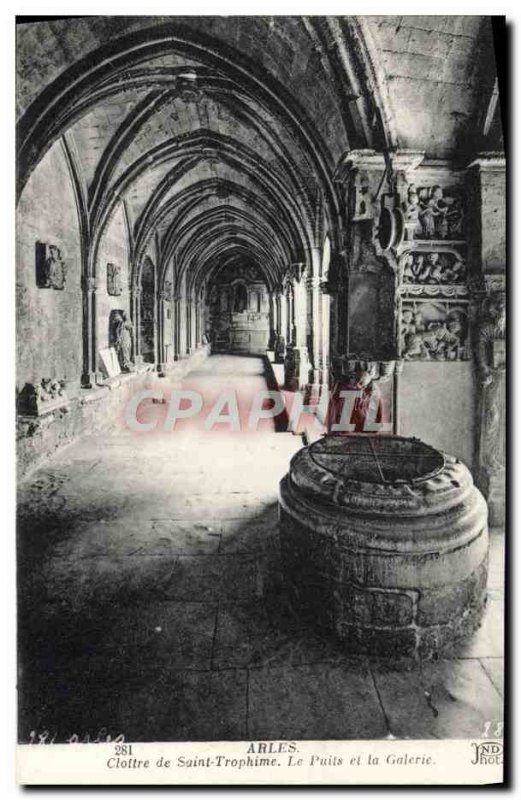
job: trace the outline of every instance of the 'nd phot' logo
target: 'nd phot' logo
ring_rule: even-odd
[[[503,764],[503,743],[496,741],[484,741],[486,742],[472,743],[471,746],[475,749],[474,758],[471,763],[475,765],[480,765]]]

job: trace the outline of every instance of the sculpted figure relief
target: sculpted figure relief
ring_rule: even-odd
[[[121,269],[120,265],[112,263],[107,263],[107,293],[112,296],[117,296],[121,295],[123,290]]]
[[[463,283],[466,275],[465,262],[453,252],[416,252],[405,255],[403,262],[403,283],[437,285]]]
[[[420,225],[419,237],[426,239],[456,239],[462,236],[463,209],[459,198],[446,194],[440,185],[435,185],[429,188],[418,191],[419,203],[418,217]],[[409,204],[410,210],[406,213],[413,214],[415,200],[413,191]]]
[[[115,319],[114,340],[120,366],[122,372],[132,372],[134,367],[131,357],[132,353],[133,329],[133,325],[127,318],[126,312],[122,311]]]
[[[402,313],[401,333],[402,349],[402,356],[404,360],[422,359],[427,360],[456,360],[460,355],[460,350],[463,346],[466,338],[467,324],[465,314],[461,311],[455,310],[450,312],[445,319],[426,322],[421,312],[405,309]]]
[[[62,290],[65,288],[67,273],[67,266],[64,261],[59,247],[55,245],[36,242],[36,262],[37,282],[38,288],[52,288],[56,290]]]
[[[482,467],[490,477],[505,467],[505,384],[504,375],[506,364],[505,341],[506,315],[504,291],[492,293],[486,300],[483,313],[477,324],[475,340],[475,356],[479,381],[482,387],[482,396],[481,443],[480,447]]]
[[[496,376],[504,371],[506,362],[504,347],[506,320],[505,296],[503,292],[495,292],[486,300],[484,311],[478,322],[475,340],[475,355],[479,378],[483,386],[491,384]]]

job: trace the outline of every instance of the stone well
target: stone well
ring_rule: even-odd
[[[486,600],[488,548],[487,506],[463,463],[413,438],[356,434],[347,436],[327,435],[296,453],[291,462],[289,472],[281,481],[279,513],[284,576],[295,610],[336,636],[350,651],[397,659],[403,657],[431,658],[451,643],[470,634],[479,624]]]

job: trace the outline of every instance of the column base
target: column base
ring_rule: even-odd
[[[97,376],[95,372],[87,372],[82,374],[81,379],[81,387],[87,389],[95,387],[97,382]]]

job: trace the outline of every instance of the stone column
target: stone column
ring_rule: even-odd
[[[191,330],[190,337],[191,343],[190,352],[194,352],[196,349],[198,344],[197,337],[197,329],[198,301],[192,298],[191,304],[192,308],[191,319]]]
[[[186,298],[180,295],[179,304],[179,352],[180,358],[184,358],[186,356],[187,340],[187,307]]]
[[[291,289],[290,296],[292,300],[293,320],[293,332],[291,345],[288,349],[285,362],[285,384],[287,388],[297,390],[306,387],[309,383],[311,364],[310,366],[307,344],[307,289],[305,277],[306,264],[300,263],[292,265],[291,272]]]
[[[279,296],[280,320],[280,335],[284,337],[286,345],[288,341],[287,337],[288,335],[287,327],[288,329],[288,304],[287,297],[284,291],[281,288],[281,292]]]
[[[289,280],[286,288],[287,310],[287,323],[286,338],[288,346],[293,346],[295,343],[294,309],[293,290],[292,283]]]
[[[201,304],[199,299],[196,299],[195,304],[195,348],[199,347],[201,343],[201,325],[200,310]]]
[[[275,297],[271,290],[268,294],[268,323],[269,327],[268,350],[274,350],[276,339],[276,314],[277,314]],[[257,311],[257,301],[253,310]],[[257,300],[257,292],[256,294],[256,302]]]
[[[192,350],[192,310],[192,299],[187,297],[186,304],[186,340],[185,355],[189,355]]]
[[[506,185],[505,160],[502,154],[483,154],[468,167],[468,187],[469,216],[468,226],[470,262],[473,266],[471,285],[476,317],[473,341],[477,383],[476,418],[475,471],[477,482],[488,503],[490,525],[501,526],[505,524],[506,446],[506,396],[505,373],[506,362],[505,341],[506,245]]]
[[[84,276],[82,281],[83,299],[83,369],[81,383],[83,388],[92,388],[96,383],[97,361],[96,310],[95,296],[97,287],[95,277],[91,276]]]
[[[321,387],[320,391],[321,395],[329,390],[330,338],[330,321],[331,315],[329,286],[326,282],[322,282],[320,289],[321,319],[321,333],[322,335],[320,357],[320,383]]]
[[[356,269],[360,260],[375,257],[374,235],[379,216],[379,193],[386,189],[383,184],[385,177],[385,160],[381,153],[369,149],[349,151],[337,168],[336,179],[342,188],[346,235],[344,256],[345,260],[345,275],[340,275],[337,284],[337,310],[339,329],[337,344],[338,356],[347,354],[353,351],[351,332],[352,324],[349,312],[350,288],[350,273]]]
[[[165,315],[164,310],[165,292],[162,290],[158,291],[156,296],[157,336],[157,358],[156,367],[157,371],[160,375],[164,373],[166,365],[165,362],[164,334]]]
[[[321,309],[320,304],[320,276],[314,274],[308,276],[306,282],[309,316],[309,322],[311,330],[311,362],[310,381],[315,391],[319,391],[320,381],[320,357],[322,341]]]
[[[141,352],[141,304],[142,286],[131,285],[131,297],[130,301],[131,309],[131,317],[134,329],[133,346],[133,359],[135,364],[140,364],[144,361]]]

